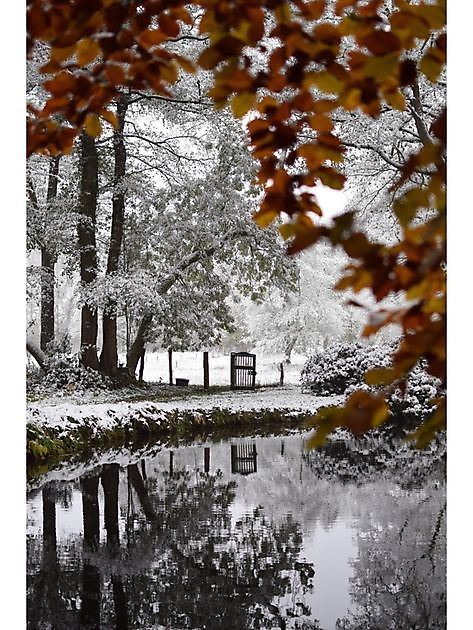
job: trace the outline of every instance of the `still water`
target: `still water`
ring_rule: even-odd
[[[167,629],[248,629],[257,628],[315,630],[445,629],[445,502],[444,461],[440,447],[421,454],[380,442],[369,450],[357,440],[337,442],[322,451],[306,453],[303,445],[308,434],[300,432],[277,437],[242,437],[170,449],[158,444],[138,454],[109,453],[97,463],[52,471],[29,485],[27,509],[27,572],[28,628]]]

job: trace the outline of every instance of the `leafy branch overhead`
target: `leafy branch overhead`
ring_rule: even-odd
[[[117,125],[115,114],[107,107],[122,90],[142,91],[169,98],[182,72],[193,72],[199,67],[212,73],[213,81],[208,94],[218,108],[230,104],[235,116],[245,119],[253,155],[259,164],[257,179],[265,192],[254,220],[263,228],[281,216],[280,231],[292,255],[323,239],[342,247],[352,260],[337,287],[357,292],[367,288],[379,303],[389,294],[405,297],[405,305],[373,313],[363,332],[367,337],[392,322],[402,327],[403,336],[390,367],[368,372],[366,381],[381,388],[378,394],[354,392],[343,409],[326,410],[321,427],[325,433],[340,423],[360,432],[387,419],[386,395],[393,386],[402,382],[422,358],[429,373],[445,382],[445,175],[446,111],[427,128],[422,120],[418,81],[443,82],[446,53],[446,0],[431,2],[336,0],[251,0],[247,1],[203,0],[191,4],[178,0],[85,0],[69,2],[62,0],[29,0],[27,10],[29,55],[41,41],[49,46],[49,59],[41,70],[48,77],[43,86],[50,94],[43,106],[28,106],[28,151],[55,155],[69,152],[82,127],[92,136],[100,136],[104,124]],[[393,158],[399,174],[391,189],[398,192],[393,208],[400,230],[399,240],[391,245],[373,241],[355,226],[354,213],[339,215],[329,227],[316,220],[321,211],[312,188],[319,182],[334,189],[342,189],[346,180],[341,170],[347,145],[337,134],[336,115],[345,111],[375,118],[387,111],[409,109],[413,112],[421,145],[401,160]],[[202,48],[197,60],[175,52],[174,43],[184,37],[198,37]],[[444,403],[439,401],[435,416],[425,425],[422,442],[444,425]]]

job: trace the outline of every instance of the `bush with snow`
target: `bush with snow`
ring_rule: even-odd
[[[364,380],[364,375],[367,370],[378,367],[388,367],[390,363],[390,356],[395,348],[389,344],[380,344],[366,345],[359,342],[351,344],[337,342],[324,351],[313,355],[308,359],[301,373],[302,391],[309,391],[317,395],[330,395],[343,394],[347,396],[356,390],[375,391],[375,388],[368,386]],[[390,395],[388,402],[392,415],[398,417],[415,420],[424,418],[430,414],[434,408],[433,400],[441,394],[441,384],[439,380],[427,373],[422,365],[416,365],[407,378],[407,384],[404,394],[399,387]]]
[[[113,388],[117,385],[113,380],[105,376],[94,370],[87,368],[80,364],[78,356],[72,355],[59,354],[49,360],[49,369],[45,375],[37,374],[27,374],[27,385],[29,393],[38,396],[42,396],[52,394],[66,394],[84,392],[97,392]]]
[[[423,418],[429,415],[433,411],[434,407],[432,400],[442,394],[440,380],[430,375],[418,364],[411,372],[408,377],[406,390],[404,394],[397,388],[389,399],[389,405],[391,410],[394,415],[408,416],[412,418]]]
[[[317,395],[333,395],[344,394],[349,386],[358,387],[364,383],[364,375],[367,370],[376,367],[385,367],[389,365],[392,348],[388,345],[370,345],[359,342],[348,343],[344,342],[336,342],[324,350],[320,351],[309,357],[301,372],[301,382],[303,391],[309,391]]]

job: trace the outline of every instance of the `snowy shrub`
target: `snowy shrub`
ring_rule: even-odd
[[[301,372],[301,382],[303,391],[309,391],[318,395],[331,395],[344,394],[349,386],[357,388],[364,383],[364,375],[367,370],[376,367],[385,367],[389,365],[392,348],[388,345],[369,345],[358,342],[351,343],[337,342],[309,357]]]
[[[50,359],[49,363],[50,367],[47,373],[39,378],[34,376],[28,383],[28,388],[29,392],[37,395],[45,395],[49,393],[63,393],[68,394],[88,391],[97,392],[115,387],[116,383],[111,379],[95,371],[80,364],[77,355],[66,355],[60,354]]]
[[[404,394],[397,388],[388,401],[392,414],[406,416],[415,419],[427,417],[433,410],[435,406],[431,401],[442,393],[440,380],[430,375],[418,364],[412,371],[408,377],[406,390]]]
[[[302,389],[318,395],[329,395],[344,394],[348,397],[353,391],[361,390],[372,392],[375,388],[368,386],[364,381],[364,375],[367,370],[377,367],[386,367],[390,365],[390,355],[394,348],[388,344],[364,345],[358,342],[353,344],[335,343],[325,351],[317,353],[308,359],[301,373]],[[387,400],[393,416],[407,420],[416,420],[425,418],[434,410],[434,404],[430,401],[440,395],[440,381],[427,373],[422,365],[417,365],[408,376],[406,390],[403,394],[398,387]]]
[[[421,365],[417,365],[408,376],[406,389],[404,395],[399,387],[390,395],[387,401],[392,415],[398,419],[402,417],[404,421],[409,420],[425,419],[435,408],[434,404],[431,400],[441,395],[441,384],[440,380],[428,374]],[[359,386],[353,385],[348,387],[345,392],[347,396],[356,390],[363,390],[369,392],[375,391],[375,388],[369,386],[362,382]]]

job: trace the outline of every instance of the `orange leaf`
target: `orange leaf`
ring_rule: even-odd
[[[82,67],[85,66],[94,60],[100,52],[100,46],[96,41],[89,38],[83,38],[77,45],[76,51],[77,61],[78,65]]]
[[[103,109],[100,113],[101,116],[116,129],[118,128],[118,119],[115,113],[109,110],[108,110]]]
[[[359,38],[359,43],[367,48],[372,53],[377,56],[380,56],[395,52],[400,51],[401,47],[401,43],[399,37],[391,32],[377,30]]]
[[[86,118],[84,127],[88,135],[92,137],[97,137],[101,135],[102,127],[99,118],[96,114],[88,114]]]

